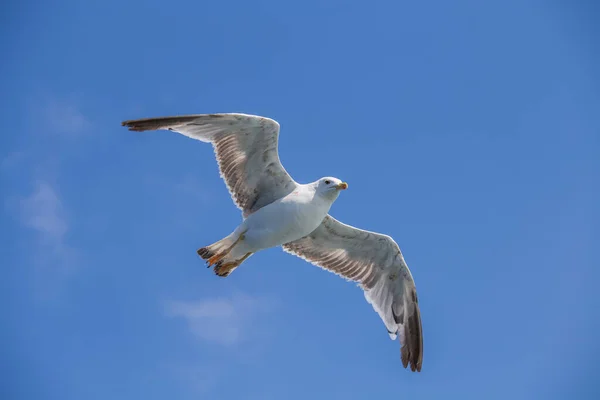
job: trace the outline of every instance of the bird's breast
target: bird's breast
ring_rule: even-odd
[[[281,245],[301,238],[307,235],[317,228],[329,211],[329,207],[318,202],[302,201],[295,201],[293,199],[282,199],[264,207],[249,217],[246,222],[250,230],[249,232],[250,236],[254,235],[257,239],[267,247],[272,247]]]

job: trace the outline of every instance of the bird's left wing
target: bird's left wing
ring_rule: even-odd
[[[298,186],[281,164],[278,153],[279,124],[274,120],[259,116],[236,113],[225,113],[223,114],[201,114],[153,118],[125,121],[121,124],[134,131],[167,130],[177,132],[194,139],[211,143],[213,146],[221,174],[235,203],[243,212],[244,217],[290,193]]]
[[[398,246],[392,238],[388,236],[355,228],[340,222],[328,215],[317,229],[310,234],[298,240],[284,244],[283,249],[327,270],[359,283],[364,291],[366,299],[380,316],[387,328],[388,332],[394,340],[399,333],[401,345],[401,358],[405,369],[409,364],[412,371],[421,371],[423,352],[423,342],[421,321],[415,283]]]

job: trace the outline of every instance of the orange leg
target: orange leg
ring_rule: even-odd
[[[226,256],[239,242],[240,241],[244,239],[244,234],[242,233],[235,241],[232,245],[222,252],[214,255],[215,256],[210,257],[207,262],[210,266],[218,262]]]
[[[250,252],[245,255],[240,259],[233,262],[228,263],[220,265],[215,266],[215,272],[218,276],[225,277],[227,276],[244,261],[251,255],[254,253]]]

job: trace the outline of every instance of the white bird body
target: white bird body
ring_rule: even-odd
[[[336,178],[328,177],[309,184],[297,184],[296,188],[289,194],[259,209],[247,217],[229,236],[222,240],[228,247],[236,243],[225,257],[223,263],[239,260],[247,254],[251,254],[269,248],[275,247],[298,240],[314,231],[328,214],[332,205],[339,193],[338,187],[347,187],[347,185]],[[243,235],[243,241],[236,240]],[[323,182],[329,182],[326,186]]]
[[[321,223],[330,210],[333,201],[318,194],[311,183],[307,185],[300,185],[290,194],[264,207],[249,215],[235,231],[235,233],[245,232],[245,245],[249,252],[256,252],[267,248],[276,247],[303,237],[315,230]]]
[[[363,290],[366,299],[380,316],[392,340],[400,336],[402,364],[414,371],[421,371],[423,352],[423,341],[420,312],[414,281],[398,245],[390,236],[353,227],[342,223],[329,215],[330,208],[347,184],[336,178],[326,177],[309,184],[300,184],[294,181],[281,164],[278,153],[279,124],[271,119],[252,115],[232,114],[203,114],[133,120],[123,122],[130,130],[143,131],[164,129],[177,132],[196,140],[212,144],[222,176],[236,205],[242,210],[244,220],[230,235],[208,246],[200,248],[197,252],[219,276],[226,277],[255,252],[282,245],[283,250],[344,278],[358,283]]]

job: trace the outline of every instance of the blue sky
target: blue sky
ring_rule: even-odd
[[[1,7],[0,115],[5,125],[0,140],[1,217],[0,349],[2,356],[0,389],[6,399],[273,399],[390,398],[533,399],[598,398],[599,296],[594,291],[598,273],[600,181],[600,54],[598,50],[598,3],[518,0],[488,1],[251,2],[110,1],[9,2]],[[327,174],[349,181],[350,188],[336,201],[331,214],[348,224],[393,235],[400,246],[417,283],[424,328],[424,364],[420,375],[401,368],[398,343],[390,341],[384,326],[356,286],[274,248],[254,256],[226,280],[217,277],[198,259],[195,250],[228,234],[241,219],[218,175],[211,147],[170,132],[132,133],[119,126],[124,119],[206,112],[243,112],[270,116],[281,123],[280,152],[283,164],[296,180],[307,183]]]

